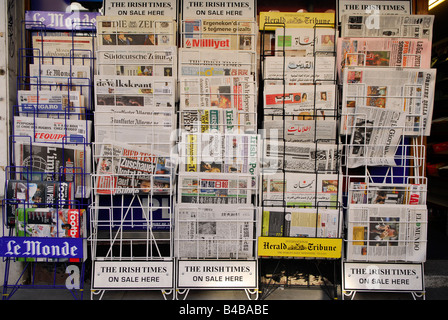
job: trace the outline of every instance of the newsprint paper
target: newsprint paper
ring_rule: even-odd
[[[424,205],[391,205],[382,204],[378,205],[350,205],[348,213],[348,228],[347,261],[391,261],[424,262],[426,259],[427,225],[427,207]]]
[[[241,207],[238,205],[209,205],[205,206],[189,205],[184,204],[176,207],[176,217],[175,250],[178,258],[229,258],[233,259],[244,258],[254,258],[254,226],[255,206]]]

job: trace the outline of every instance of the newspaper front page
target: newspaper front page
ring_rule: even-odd
[[[316,55],[325,55],[334,56],[336,48],[337,31],[333,28],[315,27],[317,28],[275,28],[275,47],[276,55],[283,56],[308,56],[313,57]]]
[[[424,262],[426,259],[427,235],[427,209],[425,205],[389,205],[385,204],[375,205],[356,205],[354,204],[349,206],[348,217],[348,230],[347,259],[350,261],[393,261]]]

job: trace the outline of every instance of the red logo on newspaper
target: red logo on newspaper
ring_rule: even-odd
[[[78,238],[80,235],[79,228],[79,224],[80,218],[79,211],[75,209],[70,209],[69,208],[67,216],[69,225],[70,223],[69,236],[73,238]]]
[[[185,41],[185,45],[186,47],[199,48],[205,48],[224,49],[230,49],[230,39],[219,40],[211,39],[189,39]]]

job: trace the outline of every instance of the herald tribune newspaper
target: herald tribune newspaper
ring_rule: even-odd
[[[334,56],[336,51],[336,41],[338,33],[334,28],[325,28],[321,27],[311,28],[280,28],[275,28],[275,47],[276,55],[283,56],[306,56],[325,55]]]
[[[375,261],[388,262],[392,261],[423,262],[426,260],[427,235],[427,210],[426,205],[389,205],[385,204],[371,205],[361,205],[353,204],[349,206],[348,215],[347,260],[352,261]]]
[[[238,205],[228,205],[224,206],[220,205],[212,204],[205,206],[183,204],[176,207],[176,218],[177,224],[175,235],[175,247],[176,253],[179,258],[229,258],[233,259],[244,258],[254,258],[254,242],[255,244],[254,229],[255,223],[254,218],[255,206],[242,207]]]

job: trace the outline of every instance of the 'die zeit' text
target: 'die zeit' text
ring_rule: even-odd
[[[243,9],[251,8],[248,2],[218,1],[188,1],[187,7],[196,9],[195,13],[198,15],[210,15],[233,16],[243,16],[243,10],[236,10],[240,8]]]

